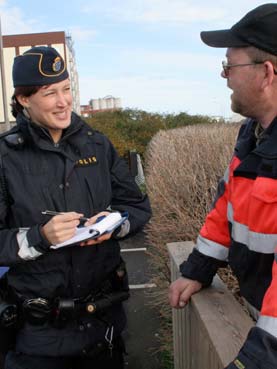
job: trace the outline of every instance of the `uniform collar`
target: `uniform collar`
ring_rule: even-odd
[[[17,117],[17,124],[19,129],[27,141],[31,139],[34,144],[43,149],[52,149],[57,145],[54,145],[50,134],[46,128],[40,126],[33,122],[29,119],[23,114],[19,113]],[[80,134],[86,125],[85,124],[78,115],[72,112],[71,118],[71,122],[68,128],[64,130],[60,141],[58,147],[68,143],[80,148],[86,143],[87,136]]]

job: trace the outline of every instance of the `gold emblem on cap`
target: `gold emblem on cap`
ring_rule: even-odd
[[[90,313],[94,313],[95,309],[95,306],[92,304],[88,304],[86,308],[87,308],[87,312]]]
[[[63,64],[63,68],[61,70],[62,64],[61,59],[60,57],[56,57],[52,66],[52,70],[57,74],[54,74],[46,73],[42,68],[43,54],[41,53],[26,52],[21,56],[28,56],[37,55],[39,58],[39,63],[38,67],[39,71],[40,74],[46,77],[51,77],[55,76],[55,77],[59,76],[66,70],[66,66],[64,62]],[[58,69],[56,65],[55,67],[56,62],[55,62],[58,58],[60,62],[60,66]],[[59,73],[56,72],[58,71]]]
[[[56,57],[54,60],[53,64],[52,65],[52,70],[55,72],[59,72],[61,70],[62,62],[60,57]]]

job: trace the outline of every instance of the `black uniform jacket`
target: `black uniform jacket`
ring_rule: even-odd
[[[73,112],[70,126],[65,130],[59,144],[54,144],[47,130],[31,122],[20,113],[17,118],[17,126],[0,138],[1,163],[0,212],[0,265],[9,266],[8,283],[17,294],[26,298],[35,298],[40,297],[52,300],[58,297],[80,298],[98,289],[120,262],[120,247],[115,237],[97,246],[84,247],[74,246],[53,250],[41,234],[39,227],[50,219],[40,213],[46,209],[64,212],[71,211],[81,212],[88,218],[102,210],[110,209],[129,213],[130,230],[129,235],[141,229],[150,217],[151,211],[147,196],[142,195],[130,174],[126,163],[119,158],[113,146],[104,135],[93,130]],[[88,317],[67,324],[66,328],[56,330],[47,324],[35,327],[26,323],[17,336],[17,350],[27,353],[54,356],[63,355],[75,355],[91,346],[96,342],[104,339],[108,324],[114,326],[114,335],[119,334],[125,323],[124,314],[120,305],[108,310],[104,320]]]

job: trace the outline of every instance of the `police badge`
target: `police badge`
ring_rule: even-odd
[[[54,63],[52,64],[52,68],[54,72],[58,72],[60,71],[62,66],[62,62],[60,57],[56,57],[54,60]]]

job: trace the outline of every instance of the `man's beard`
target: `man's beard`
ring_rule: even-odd
[[[231,97],[231,110],[235,113],[237,113],[245,117],[251,117],[250,113],[250,109],[249,109],[242,103],[233,97],[232,99]]]

